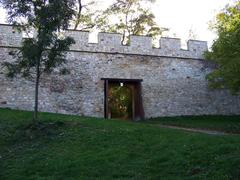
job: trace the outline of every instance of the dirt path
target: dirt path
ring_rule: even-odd
[[[209,130],[198,129],[192,128],[188,128],[176,126],[166,125],[158,125],[159,127],[166,128],[181,130],[187,131],[190,132],[194,132],[206,134],[211,135],[240,135],[238,134],[233,134],[219,131]]]

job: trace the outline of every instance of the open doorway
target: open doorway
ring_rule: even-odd
[[[134,109],[134,103],[133,88],[131,84],[125,83],[120,83],[112,82],[114,83],[109,83],[108,96],[108,118],[115,119],[122,119],[126,120],[133,119]]]
[[[103,78],[101,79],[105,81],[104,86],[105,84],[104,92],[105,90],[105,118],[112,119],[134,120],[139,120],[144,118],[144,113],[142,104],[141,89],[141,81],[143,80],[135,79],[117,79]]]

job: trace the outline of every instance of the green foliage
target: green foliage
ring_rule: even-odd
[[[9,77],[13,77],[18,74],[20,74],[24,77],[32,77],[36,79],[35,84],[35,108],[34,119],[37,120],[38,102],[38,91],[40,76],[44,73],[50,73],[57,67],[66,62],[65,57],[65,51],[69,50],[71,44],[75,43],[74,39],[67,37],[61,38],[60,31],[68,29],[70,21],[74,15],[75,11],[74,10],[75,0],[4,0],[0,0],[1,4],[8,12],[8,21],[16,27],[20,31],[25,31],[34,30],[34,37],[25,39],[23,40],[22,45],[18,50],[12,53],[16,61],[12,63],[9,62],[2,64],[7,68]]]
[[[73,0],[50,1],[36,0],[27,0],[23,1],[9,0],[1,0],[3,7],[7,9],[8,13],[8,19],[10,23],[16,26],[18,30],[23,31],[27,29],[35,29],[36,37],[32,38],[28,38],[23,40],[21,48],[19,48],[19,51],[12,53],[17,60],[13,63],[5,63],[5,66],[9,69],[8,75],[12,77],[19,73],[26,77],[35,73],[32,69],[36,69],[37,64],[39,63],[40,74],[44,72],[50,73],[56,67],[60,65],[65,62],[64,56],[64,51],[68,50],[70,45],[74,43],[74,41],[72,38],[68,37],[61,39],[59,35],[59,31],[67,29],[69,25],[69,21],[72,17],[74,13],[72,8],[74,4]],[[19,21],[22,17],[25,21]]]
[[[40,121],[49,128],[35,130],[30,132],[26,127],[31,119],[31,112],[0,109],[0,179],[22,179],[26,180],[35,179],[163,179],[205,179],[239,179],[240,175],[240,153],[239,149],[240,145],[239,136],[211,136],[197,133],[193,133],[161,128],[156,125],[144,123],[135,123],[123,121],[98,119],[94,118],[45,113],[39,113]],[[229,117],[225,119],[226,124],[231,118]]]
[[[162,32],[168,29],[160,28],[155,21],[155,16],[150,10],[150,8],[142,8],[144,3],[150,4],[156,1],[152,0],[117,0],[112,4],[105,10],[99,10],[98,6],[98,2],[93,0],[76,0],[76,5],[74,9],[76,13],[72,22],[74,29],[89,31],[94,30],[92,29],[97,29],[104,32],[112,32],[119,33],[123,34],[123,39],[122,41],[125,45],[129,40],[129,35],[145,35],[150,36],[154,38],[158,37]]]
[[[112,85],[109,90],[109,97],[108,101],[112,118],[121,118],[125,119],[132,118],[132,104],[133,96],[132,92],[131,87],[127,86],[128,85],[121,86],[114,84],[116,85]]]
[[[100,10],[98,10],[97,5],[98,5],[96,1],[90,0],[76,0],[75,11],[76,12],[73,19],[72,23],[74,27],[75,31],[77,29],[79,30],[90,31],[95,27],[97,26],[98,19],[101,18],[102,11]]]
[[[218,37],[214,42],[212,46],[212,51],[206,52],[205,57],[210,60],[217,64],[217,68],[211,73],[206,77],[208,78],[210,87],[215,88],[226,88],[231,90],[231,92],[237,94],[240,90],[240,1],[238,0],[235,4],[231,6],[227,6],[222,12],[217,15],[216,21],[212,26],[213,29],[217,31]]]
[[[127,44],[129,41],[129,36],[132,35],[143,35],[150,36],[154,38],[155,38],[160,35],[161,35],[162,32],[166,30],[159,27],[156,22],[154,14],[151,12],[149,8],[143,8],[143,3],[151,2],[150,3],[154,2],[155,1],[137,0],[116,0],[116,2],[109,7],[104,13],[105,17],[102,19],[103,21],[102,25],[100,27],[101,30],[107,32],[112,32],[119,33],[123,34],[122,44]]]
[[[12,78],[19,74],[26,78],[33,78],[37,75],[34,69],[36,68],[39,56],[39,47],[38,42],[34,39],[26,39],[22,42],[22,46],[19,49],[19,51],[12,51],[13,55],[17,60],[14,62],[7,62],[3,63],[3,66],[7,67],[7,76]],[[40,74],[45,73],[50,73],[54,70],[53,69],[66,62],[64,51],[68,50],[70,45],[75,41],[71,38],[68,37],[63,40],[58,39],[54,40],[54,44],[51,48],[43,50],[40,60]]]

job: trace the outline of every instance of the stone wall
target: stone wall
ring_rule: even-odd
[[[181,50],[180,39],[165,38],[161,38],[160,43],[160,48],[152,48],[151,37],[132,36],[130,46],[121,46],[121,35],[115,34],[100,33],[98,37],[98,43],[94,44],[88,43],[88,32],[68,31],[66,34],[74,37],[77,43],[66,53],[68,62],[67,66],[71,73],[63,76],[58,76],[54,74],[50,76],[43,76],[41,80],[39,100],[41,111],[75,114],[86,116],[104,117],[104,83],[100,78],[143,79],[142,86],[142,92],[143,104],[146,118],[162,116],[192,115],[213,114],[240,114],[240,97],[232,96],[226,91],[222,90],[209,90],[204,76],[213,69],[202,57],[203,52],[208,48],[206,42],[198,41],[189,41],[188,46],[188,50]],[[32,110],[34,98],[34,82],[20,78],[9,79],[4,76],[4,71],[1,67],[0,72],[0,107],[8,107],[20,109]],[[12,32],[12,26],[0,25],[0,62],[13,60],[9,52],[13,49],[19,47],[21,40],[21,34]]]

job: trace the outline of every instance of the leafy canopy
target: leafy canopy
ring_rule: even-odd
[[[215,88],[225,88],[230,89],[232,93],[239,93],[240,89],[240,1],[238,0],[234,5],[230,6],[229,5],[216,16],[216,22],[212,25],[212,29],[216,30],[218,37],[214,42],[212,46],[212,51],[205,54],[206,58],[216,63],[218,67],[214,71],[207,76],[209,83],[210,87]]]
[[[69,27],[70,21],[73,17],[75,12],[74,8],[75,0],[0,0],[1,5],[8,11],[8,22],[12,24],[20,31],[28,31],[34,30],[34,37],[23,39],[21,47],[12,54],[15,58],[15,62],[6,62],[3,64],[6,68],[8,77],[13,77],[20,73],[24,77],[35,78],[35,98],[34,115],[33,120],[37,121],[38,105],[38,93],[40,78],[43,73],[50,73],[57,67],[66,62],[65,55],[67,50],[69,50],[71,44],[75,43],[71,37],[60,37],[61,30],[65,30]]]
[[[4,0],[0,0],[2,6],[7,10],[8,14],[8,22],[12,24],[20,31],[25,31],[34,30],[34,38],[27,38],[23,40],[22,45],[17,52],[14,53],[16,61],[12,63],[5,63],[8,69],[8,75],[12,77],[17,74],[21,74],[25,77],[38,73],[32,69],[36,69],[38,63],[39,65],[39,75],[44,72],[49,73],[56,67],[61,64],[65,62],[65,55],[64,51],[68,50],[70,45],[74,43],[73,39],[69,37],[62,38],[59,34],[60,30],[66,30],[69,26],[69,22],[72,18],[74,14],[74,0]]]
[[[98,9],[98,2],[93,0],[76,0],[75,9],[74,7],[75,11],[76,12],[72,21],[73,27],[73,29],[75,29],[87,31],[91,31],[97,24],[96,22],[101,18],[102,11]]]
[[[104,20],[106,21],[100,26],[100,30],[107,32],[114,32],[123,34],[122,44],[127,44],[129,40],[129,36],[132,35],[145,35],[150,36],[154,38],[160,35],[164,30],[157,25],[154,14],[151,12],[149,8],[146,8],[146,3],[148,4],[154,2],[153,0],[152,1],[148,0],[116,0],[116,2],[114,3],[104,12],[105,16]]]

